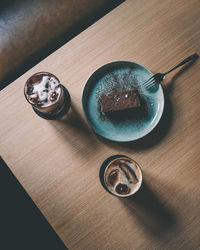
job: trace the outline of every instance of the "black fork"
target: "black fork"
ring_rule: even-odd
[[[176,66],[170,70],[164,73],[159,73],[155,74],[145,82],[143,84],[146,89],[150,89],[155,87],[155,85],[159,84],[164,79],[166,75],[174,70],[179,67],[185,64],[190,61],[196,60],[199,57],[197,53],[193,54],[185,59]]]

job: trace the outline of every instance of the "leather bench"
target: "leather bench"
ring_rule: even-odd
[[[122,2],[122,0],[9,0],[0,2],[0,90],[33,66],[79,33]]]

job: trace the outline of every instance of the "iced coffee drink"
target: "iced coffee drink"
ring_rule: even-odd
[[[126,157],[118,157],[110,162],[106,167],[104,171],[104,184],[107,190],[113,194],[120,197],[126,197],[132,195],[136,192],[137,192],[140,187],[142,183],[142,174],[141,170],[139,166],[135,161],[130,158]]]
[[[27,81],[25,85],[24,93],[27,100],[33,107],[35,111],[39,111],[38,112],[47,116],[51,116],[53,117],[62,113],[64,109],[68,109],[71,101],[66,99],[70,99],[69,95],[70,94],[66,95],[66,90],[60,83],[60,82],[56,76],[50,73],[46,72],[40,72],[31,76]]]

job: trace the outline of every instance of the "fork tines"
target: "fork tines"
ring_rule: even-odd
[[[154,76],[154,75],[146,81],[143,85],[145,86],[143,87],[149,88],[153,87],[156,82],[156,80]]]

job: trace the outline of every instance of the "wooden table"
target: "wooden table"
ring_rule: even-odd
[[[82,114],[81,101],[82,90],[87,79],[97,68],[108,62],[119,60],[128,60],[137,62],[144,65],[154,72],[165,71],[186,57],[195,52],[200,53],[200,0],[194,0],[158,1],[130,0],[125,2],[37,65],[14,82],[0,93],[0,112],[1,116],[0,129],[0,151],[1,155],[31,197],[69,249],[197,249],[200,245],[199,227],[200,223],[199,209],[200,205],[199,169],[200,157],[200,104],[199,100],[200,92],[200,59],[189,68],[171,74],[165,81],[166,104],[162,120],[154,131],[142,140],[130,143],[116,143],[105,140],[95,135],[87,124]],[[27,78],[34,73],[42,70],[54,73],[69,90],[72,100],[72,109],[65,120],[55,121],[49,121],[42,119],[35,114],[24,98],[23,87]],[[141,165],[144,176],[144,184],[141,190],[131,199],[119,199],[106,192],[100,184],[98,175],[101,164],[108,156],[118,153],[128,155],[134,159]]]

